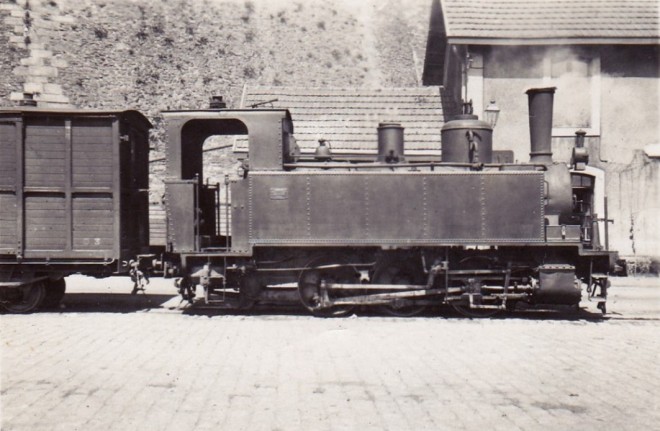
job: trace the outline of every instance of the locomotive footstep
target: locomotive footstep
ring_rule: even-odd
[[[464,305],[456,302],[451,303],[452,308],[460,314],[467,317],[474,318],[484,318],[493,317],[499,314],[504,310],[500,309],[492,309],[472,308],[468,305]]]

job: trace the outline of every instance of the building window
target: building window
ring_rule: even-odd
[[[575,131],[582,129],[586,131],[589,136],[598,136],[600,132],[600,59],[597,53],[582,53],[567,49],[560,49],[545,56],[544,65],[544,84],[558,87],[554,100],[553,136],[574,136]]]

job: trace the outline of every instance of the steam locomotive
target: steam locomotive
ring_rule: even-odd
[[[0,297],[9,311],[31,311],[44,301],[57,302],[63,293],[62,277],[74,271],[95,275],[130,271],[134,278],[155,268],[172,277],[183,300],[242,309],[259,304],[297,303],[319,316],[341,316],[359,307],[371,307],[396,316],[413,316],[430,306],[447,305],[468,316],[486,316],[524,304],[579,306],[584,285],[589,298],[605,313],[609,273],[616,254],[601,246],[597,217],[602,178],[590,172],[582,135],[577,134],[571,167],[552,161],[551,134],[554,87],[528,90],[531,143],[530,163],[493,163],[491,126],[472,115],[462,115],[442,126],[442,162],[406,162],[403,127],[396,123],[381,123],[377,128],[378,157],[370,162],[335,161],[322,141],[313,158],[302,156],[295,142],[291,113],[283,109],[228,109],[217,105],[205,110],[165,111],[163,115],[167,123],[167,173],[164,202],[167,216],[167,246],[162,254],[149,254],[147,184],[148,121],[136,111],[53,113],[34,108],[0,111],[1,151],[23,156],[13,177],[7,174],[17,165],[5,155],[0,170]],[[204,183],[203,142],[214,135],[247,135],[249,154],[239,179],[227,183],[224,209],[220,202],[220,187]],[[38,145],[57,141],[63,149],[62,177],[34,170],[33,151],[52,155]],[[56,130],[50,138],[41,141],[48,126]],[[119,263],[137,257],[127,269]],[[15,212],[3,209],[13,204]]]

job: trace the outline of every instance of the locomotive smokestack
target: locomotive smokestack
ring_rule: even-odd
[[[551,140],[552,136],[553,100],[556,87],[549,87],[547,88],[537,88],[527,90],[529,106],[529,117],[531,146],[530,159],[530,163],[552,164],[552,158]]]
[[[380,123],[378,127],[378,162],[395,163],[404,162],[404,128],[398,123]]]

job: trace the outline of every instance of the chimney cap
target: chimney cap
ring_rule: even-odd
[[[19,101],[19,105],[22,106],[37,106],[37,102],[34,98],[34,94],[29,92],[24,92],[23,95],[23,99]]]
[[[217,95],[213,95],[209,100],[209,108],[212,109],[223,109],[227,108],[227,103],[223,100],[223,96]]]
[[[531,88],[525,91],[526,94],[545,93],[553,93],[556,91],[557,87],[543,87],[539,88]]]

